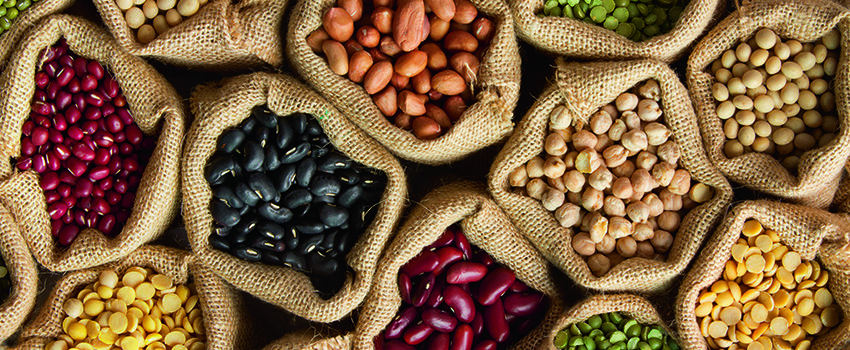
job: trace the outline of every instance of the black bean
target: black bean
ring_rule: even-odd
[[[249,186],[259,197],[262,201],[268,202],[273,200],[280,195],[277,191],[271,179],[263,173],[255,173],[250,175],[249,182],[248,181]]]
[[[260,222],[259,218],[253,214],[243,215],[239,223],[231,229],[234,233],[238,234],[242,234],[246,235],[253,231]]]
[[[381,174],[377,174],[370,171],[366,171],[366,172],[362,174],[363,184],[364,189],[371,190],[369,189],[378,190],[382,192],[386,185],[386,181],[385,177]]]
[[[317,275],[327,276],[333,274],[339,269],[338,262],[334,259],[324,256],[318,252],[314,251],[308,255],[308,262],[312,272]]]
[[[307,125],[305,129],[305,133],[311,136],[316,136],[323,135],[324,131],[321,126],[317,119],[313,118],[309,118],[307,122]]]
[[[350,232],[341,232],[337,236],[334,245],[334,249],[340,252],[347,252],[356,244],[358,237]]]
[[[290,164],[285,166],[284,166],[272,174],[271,177],[278,191],[282,193],[287,191],[295,181],[296,176],[297,164]]]
[[[300,218],[305,217],[310,211],[312,207],[312,203],[308,203],[294,208],[290,208],[293,213],[295,217]]]
[[[245,171],[253,172],[258,171],[262,168],[264,161],[264,154],[263,147],[258,143],[248,139],[245,143],[243,159],[242,166]]]
[[[231,227],[239,223],[240,219],[240,216],[237,210],[233,209],[223,202],[218,200],[213,200],[210,206],[211,215],[215,220],[219,224],[227,227]]]
[[[310,188],[310,192],[315,195],[320,196],[331,195],[335,195],[339,193],[341,188],[341,185],[339,181],[334,175],[325,173],[319,173],[315,175]]]
[[[277,126],[278,122],[278,116],[273,112],[264,106],[257,106],[252,109],[253,116],[259,123],[268,128],[273,129]]]
[[[220,185],[213,188],[212,192],[212,196],[226,203],[230,207],[238,209],[242,208],[246,204],[236,195],[231,187],[227,185]]]
[[[319,244],[318,248],[323,251],[326,252],[333,250],[336,237],[340,231],[339,229],[333,229],[333,228],[326,231],[322,234],[323,238],[322,242]]]
[[[236,248],[234,252],[236,256],[242,259],[246,260],[250,262],[257,262],[261,260],[263,254],[258,249],[251,247],[240,247]]]
[[[311,146],[310,144],[305,142],[293,147],[288,149],[281,155],[280,159],[281,163],[286,164],[294,163],[299,161],[305,158],[309,155]]]
[[[299,188],[290,191],[285,194],[282,199],[281,202],[282,205],[294,211],[294,209],[305,204],[309,204],[312,199],[311,192],[304,189]]]
[[[323,223],[319,221],[302,220],[294,224],[297,231],[303,234],[308,235],[313,235],[323,232],[325,227]]]
[[[285,229],[284,236],[282,240],[286,245],[288,247],[296,247],[300,239],[300,235],[293,226],[287,226]]]
[[[329,137],[326,135],[318,135],[320,136],[310,137],[309,140],[312,144],[321,147],[327,146],[327,145],[331,144]]]
[[[227,153],[233,153],[236,149],[240,147],[245,138],[246,134],[242,130],[238,129],[231,129],[224,133],[220,136],[217,145],[217,149]]]
[[[361,178],[359,174],[355,171],[351,169],[344,169],[340,170],[334,171],[334,174],[337,175],[341,182],[346,185],[354,185],[360,182]]]
[[[240,216],[244,216],[249,213],[249,212],[252,208],[250,206],[246,205],[239,209],[238,208]]]
[[[360,199],[363,194],[363,190],[361,186],[355,185],[341,192],[339,196],[337,196],[337,204],[344,207],[349,208],[353,205]]]
[[[313,145],[319,147],[316,147],[311,150],[310,157],[314,159],[318,159],[325,156],[326,155],[331,151],[329,150],[331,149],[323,147],[326,145],[322,144],[318,144],[314,142]]]
[[[319,216],[323,224],[329,227],[338,227],[345,223],[348,219],[349,215],[348,211],[341,207],[336,206],[331,204],[326,204],[321,207]]]
[[[233,244],[242,244],[246,242],[250,234],[248,233],[233,233],[229,236],[232,245]]]
[[[251,139],[256,142],[264,148],[271,147],[272,131],[267,128],[263,126],[258,126],[251,134]]]
[[[331,152],[320,159],[318,163],[319,169],[326,172],[333,172],[340,169],[347,169],[351,167],[351,159],[344,156],[335,152]]]
[[[266,237],[275,240],[280,240],[284,238],[285,232],[283,227],[275,223],[267,221],[261,221],[256,227],[257,232],[264,237]]]
[[[331,203],[335,203],[336,201],[336,196],[328,195],[324,195],[326,196],[314,196],[312,201],[311,202],[312,204]]]
[[[305,158],[299,162],[296,171],[296,183],[300,186],[304,187],[308,187],[317,169],[317,165],[314,159],[310,158]]]
[[[317,246],[321,243],[324,238],[324,235],[310,235],[303,237],[300,242],[298,247],[294,251],[299,254],[304,255],[308,254],[317,248]]]
[[[209,237],[210,245],[214,247],[216,249],[224,251],[229,251],[231,248],[229,240],[227,238],[221,237],[217,235],[213,235]]]
[[[278,149],[286,149],[291,144],[294,139],[294,133],[292,127],[287,123],[278,123],[278,127],[276,137],[276,145]]]
[[[286,249],[286,245],[282,241],[278,241],[270,239],[266,237],[259,237],[254,239],[252,243],[252,247],[268,251],[278,252],[282,252]]]
[[[306,130],[308,122],[308,116],[303,113],[295,113],[286,119],[292,127],[295,134],[300,135],[304,134],[305,129]]]
[[[213,228],[213,233],[217,236],[222,237],[226,237],[230,232],[231,228],[226,227],[222,226],[217,226]]]
[[[223,183],[226,179],[227,174],[233,175],[233,171],[236,166],[236,162],[232,158],[225,156],[219,156],[210,161],[205,170],[205,179],[213,186]]]
[[[270,252],[264,252],[261,261],[266,264],[270,265],[277,266],[283,265],[278,255]]]
[[[326,276],[317,274],[313,274],[310,276],[311,282],[322,298],[327,299],[331,298],[336,292],[342,289],[347,279],[344,268],[338,268],[331,274]]]
[[[257,120],[252,116],[250,116],[244,120],[243,121],[240,125],[239,128],[244,132],[247,134],[252,132],[253,130],[257,125]]]
[[[307,272],[307,264],[306,259],[303,255],[299,255],[293,251],[287,251],[280,254],[280,259],[283,264],[301,272]]]
[[[259,195],[246,184],[242,182],[240,182],[235,185],[234,191],[236,194],[247,206],[252,207],[256,206],[259,203],[260,199]]]
[[[264,203],[257,208],[257,213],[263,218],[272,221],[276,223],[281,224],[285,223],[289,221],[293,218],[293,213],[288,209],[277,204],[273,203]]]
[[[265,154],[264,155],[264,163],[263,168],[267,171],[273,171],[279,168],[281,164],[278,153],[275,147],[267,146],[264,150]]]

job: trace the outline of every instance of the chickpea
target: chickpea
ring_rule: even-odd
[[[671,232],[676,232],[680,225],[680,215],[676,212],[666,211],[657,217],[657,223],[659,228],[666,231]]]
[[[606,133],[613,124],[612,116],[604,111],[600,110],[591,116],[589,123],[590,127],[594,134],[600,135]]]
[[[753,100],[753,105],[756,111],[763,113],[767,113],[774,110],[775,106],[773,98],[765,94],[761,94],[756,96]]]
[[[826,75],[824,71],[823,66],[819,64],[815,64],[811,69],[805,71],[805,72],[804,76],[808,77],[810,80],[813,79],[817,79],[822,78]]]
[[[634,232],[631,237],[638,241],[644,241],[650,239],[654,236],[654,230],[650,224],[646,223],[637,223],[633,225],[634,227]]]
[[[647,148],[648,144],[647,136],[642,130],[638,129],[633,129],[626,133],[622,138],[621,143],[625,148],[631,152],[639,152]]]
[[[654,189],[657,185],[655,179],[650,175],[649,171],[645,169],[640,168],[635,170],[630,179],[633,187],[633,191],[643,193],[648,192]]]
[[[596,145],[598,140],[597,136],[590,131],[582,129],[573,134],[572,140],[574,148],[578,150],[583,150],[587,148],[594,148]]]
[[[657,154],[661,160],[671,164],[677,164],[680,157],[679,149],[677,143],[671,140],[666,142],[658,147]]]
[[[597,243],[595,248],[599,253],[606,254],[610,254],[615,250],[616,246],[616,240],[609,235],[604,235],[601,242]]]
[[[655,251],[652,245],[649,241],[644,241],[642,242],[638,242],[637,246],[637,250],[636,257],[647,259],[651,259],[655,256]]]
[[[574,236],[572,240],[572,246],[575,251],[580,255],[585,256],[590,256],[596,253],[596,243],[591,241],[588,234],[583,232]]]
[[[577,156],[575,160],[575,169],[583,173],[591,173],[603,165],[603,162],[599,155],[595,150],[591,148],[587,148],[580,152]]]
[[[713,197],[713,189],[710,187],[702,183],[697,183],[689,189],[688,195],[690,199],[697,203],[703,203],[709,200]]]
[[[828,53],[827,47],[822,44],[818,44],[813,48],[812,52],[815,57],[815,62],[818,64],[822,64],[827,57]]]
[[[652,99],[644,99],[639,102],[638,107],[637,113],[639,117],[642,121],[649,122],[655,121],[660,118],[663,113],[657,101]]]
[[[824,112],[830,113],[834,111],[836,107],[835,100],[835,94],[831,91],[825,91],[821,96],[820,101],[820,105]]]
[[[609,139],[607,135],[608,134],[602,134],[597,136],[598,140],[597,143],[594,148],[596,151],[601,153],[603,151],[608,147],[614,144],[614,141]]]
[[[558,222],[564,227],[571,227],[575,226],[580,223],[582,217],[581,212],[581,207],[572,203],[565,203],[555,211],[555,217]]]
[[[838,60],[834,57],[828,57],[823,61],[823,66],[824,74],[829,76],[833,76],[836,74],[837,70]]]
[[[565,172],[562,178],[564,184],[567,190],[571,192],[580,192],[583,188],[586,181],[585,176],[576,170],[572,170]]]
[[[643,85],[638,88],[638,93],[640,97],[646,99],[650,99],[658,101],[661,97],[660,87],[657,81],[652,79],[646,81]]]
[[[560,178],[565,173],[566,169],[566,165],[560,157],[548,157],[545,162],[543,166],[543,172],[546,177],[551,178]]]
[[[568,169],[569,168],[574,168],[575,166],[575,161],[579,153],[579,152],[575,151],[571,151],[564,155],[564,156],[563,160]]]
[[[630,237],[624,237],[617,240],[616,249],[621,256],[625,258],[629,258],[635,256],[637,249],[637,243],[634,238]]]
[[[560,129],[550,129],[551,133],[560,135],[566,143],[571,143],[572,141],[573,130],[570,126],[570,128]]]
[[[563,205],[565,200],[565,196],[563,192],[557,189],[549,187],[543,194],[540,200],[546,210],[550,211],[554,211]]]
[[[543,167],[545,162],[542,157],[537,156],[528,161],[526,165],[526,172],[530,178],[538,178],[543,176]]]
[[[778,91],[782,89],[786,85],[787,81],[786,77],[780,73],[775,75],[770,75],[765,82],[766,87],[770,91]]]
[[[628,177],[620,177],[616,179],[612,185],[612,194],[616,197],[622,199],[626,199],[631,198],[634,194],[634,189],[632,183]]]
[[[555,188],[562,192],[566,192],[569,190],[567,190],[562,177],[559,177],[555,178],[547,178],[547,184],[551,187]]]
[[[525,187],[529,180],[526,170],[526,166],[519,166],[508,175],[510,186],[515,187]]]
[[[661,214],[664,210],[664,206],[659,197],[655,193],[646,193],[641,201],[646,204],[649,209],[649,214],[651,217],[655,217]]]
[[[545,192],[548,188],[548,186],[545,181],[540,178],[534,178],[529,181],[526,185],[526,191],[529,197],[540,200]]]
[[[653,236],[650,241],[656,252],[667,253],[672,245],[674,239],[671,233],[667,231],[661,230],[656,230]]]
[[[651,173],[653,178],[659,186],[665,187],[670,185],[676,170],[676,166],[672,164],[666,162],[662,162],[654,165]]]
[[[646,222],[650,216],[650,209],[647,204],[640,201],[636,201],[627,205],[626,212],[629,218],[634,222]]]
[[[682,200],[682,196],[673,193],[667,189],[663,189],[659,194],[659,199],[662,201],[665,211],[672,211],[676,212],[682,209],[683,204]]]
[[[808,76],[804,75],[800,75],[802,76],[798,78],[793,80],[794,84],[796,84],[799,90],[804,90],[809,89],[810,84],[810,80]]]
[[[746,43],[740,43],[737,47],[735,51],[735,54],[738,61],[745,62],[749,60],[752,52],[752,48]]]
[[[667,141],[672,134],[671,130],[664,125],[660,123],[655,122],[651,122],[645,126],[644,130],[647,136],[647,140],[649,145],[657,146],[662,144]]]
[[[544,144],[544,148],[546,153],[552,156],[561,156],[565,154],[568,150],[565,139],[559,134],[555,133],[551,133],[546,137]]]
[[[794,131],[787,127],[783,127],[774,131],[772,138],[774,143],[779,146],[787,145],[791,143],[794,138]]]
[[[624,121],[625,125],[631,130],[636,130],[641,128],[641,120],[637,113],[633,111],[629,110],[630,111],[625,111],[621,114],[620,119]]]
[[[607,235],[608,229],[609,220],[598,212],[594,212],[589,214],[588,224],[589,226],[589,234],[590,238],[593,242],[597,243],[601,242],[603,238]]]
[[[638,105],[639,99],[635,94],[629,93],[623,93],[617,97],[615,101],[616,107],[620,112],[631,110],[635,109]]]
[[[608,138],[613,141],[620,141],[623,135],[628,131],[628,127],[626,125],[623,120],[617,119],[619,120],[614,121],[612,125],[608,131]]]
[[[550,112],[549,121],[549,125],[550,129],[566,129],[572,125],[572,118],[567,109],[564,105],[558,105]]]
[[[611,263],[609,259],[604,255],[598,253],[589,257],[587,261],[588,266],[592,273],[596,276],[603,276],[609,271],[611,267]]]
[[[613,145],[608,147],[602,152],[602,156],[605,162],[607,167],[612,168],[616,167],[622,164],[627,160],[628,156],[628,152],[623,146],[619,145]]]
[[[587,181],[590,186],[600,191],[603,191],[611,187],[614,177],[612,173],[605,167],[601,167],[592,173],[591,173]]]
[[[581,205],[581,199],[582,193],[580,192],[568,192],[566,193],[567,201],[570,203],[577,205]]]
[[[631,177],[631,176],[636,168],[634,163],[630,160],[626,160],[624,163],[612,169],[611,170],[614,175],[618,177]]]
[[[594,212],[602,208],[604,204],[604,193],[591,187],[587,187],[584,191],[581,198],[581,204],[584,209],[590,212]]]
[[[608,222],[608,235],[614,239],[619,239],[623,237],[630,236],[633,232],[632,222],[625,218],[619,216],[615,216],[610,218]]]
[[[610,195],[605,197],[603,206],[603,210],[607,215],[612,216],[626,216],[625,205],[622,199],[612,195]]]
[[[789,104],[784,105],[781,109],[783,113],[785,113],[787,117],[793,117],[797,115],[798,115],[801,110],[798,104],[795,103]]]
[[[684,195],[688,193],[690,189],[691,178],[690,174],[687,170],[683,169],[677,169],[670,184],[667,188],[673,193],[679,195]]]

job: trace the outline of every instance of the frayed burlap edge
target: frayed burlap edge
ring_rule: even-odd
[[[12,284],[11,292],[6,300],[0,300],[0,339],[0,343],[20,329],[27,316],[35,304],[39,278],[36,264],[30,253],[25,241],[19,232],[19,228],[10,212],[4,207],[0,205],[0,254],[5,262]]]
[[[275,341],[263,348],[265,350],[334,350],[351,349],[351,335],[347,334],[331,337],[325,337],[313,331],[307,330],[287,335]]]
[[[0,37],[0,72],[6,66],[11,54],[17,46],[20,39],[33,27],[36,22],[49,15],[56,13],[62,12],[73,4],[75,0],[41,0],[34,3],[27,9],[21,12],[17,18],[13,21],[10,29],[5,31]]]

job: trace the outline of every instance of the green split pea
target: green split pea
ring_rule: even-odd
[[[616,312],[592,316],[586,321],[573,324],[557,333],[554,339],[554,344],[558,349],[581,350],[678,350],[679,346],[675,342],[660,326],[648,326],[640,324],[635,320],[623,316]]]
[[[644,41],[654,36],[668,32],[678,20],[688,0],[545,0],[543,11],[537,16],[563,17],[581,20],[590,24],[600,25],[634,41]]]
[[[1,35],[11,28],[13,22],[22,12],[30,7],[34,1],[39,1],[37,0],[3,0],[0,9],[0,35]]]

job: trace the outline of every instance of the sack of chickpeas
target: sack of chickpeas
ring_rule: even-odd
[[[754,2],[741,8],[724,20],[699,42],[688,59],[688,85],[695,104],[706,149],[711,160],[729,180],[758,191],[813,207],[826,207],[831,203],[844,165],[850,153],[850,121],[844,116],[850,108],[846,87],[850,73],[843,50],[847,47],[850,34],[848,30],[850,11],[832,2],[815,0],[793,1],[770,0]]]
[[[18,349],[58,349],[103,347],[140,348],[144,347],[169,348],[181,345],[187,349],[247,349],[250,344],[247,322],[240,297],[237,292],[210,269],[199,264],[189,252],[158,246],[143,246],[124,259],[98,267],[71,272],[60,278],[41,310],[22,332]]]
[[[275,341],[263,348],[265,350],[334,350],[351,349],[351,335],[347,334],[331,337],[327,337],[322,334],[317,334],[312,330],[305,330],[305,331],[289,334]]]
[[[659,292],[669,287],[696,254],[710,228],[722,215],[732,196],[730,185],[710,163],[702,148],[697,123],[687,93],[674,72],[661,62],[648,60],[619,62],[569,63],[559,60],[554,83],[538,98],[494,162],[488,180],[491,193],[524,235],[552,262],[580,285],[592,289],[609,291],[624,290],[648,293]]]
[[[674,61],[686,53],[694,41],[704,33],[714,22],[714,17],[724,11],[725,0],[694,0],[690,1],[674,0],[645,1],[623,0],[594,2],[574,0],[509,0],[516,23],[517,35],[525,41],[543,50],[554,54],[595,60],[632,59],[653,59],[668,63]]]
[[[200,86],[192,93],[191,104],[196,120],[189,133],[183,167],[184,218],[190,242],[200,261],[238,288],[301,317],[318,322],[333,322],[346,316],[360,305],[371,287],[379,258],[401,216],[407,189],[404,172],[396,159],[382,147],[353,125],[319,95],[292,77],[265,73],[256,73],[226,80],[218,84]]]
[[[348,118],[397,156],[418,163],[437,165],[452,163],[486,147],[504,140],[513,131],[512,114],[518,100],[520,81],[520,57],[510,12],[504,1],[482,0],[407,0],[401,1],[303,0],[296,3],[288,30],[286,51],[296,71]]]
[[[26,0],[17,0],[10,3],[12,6],[3,5],[4,9],[0,11],[4,13],[0,17],[0,71],[6,65],[19,40],[39,21],[43,18],[52,14],[62,12],[73,4],[75,0],[42,0],[38,1]]]
[[[124,53],[107,33],[90,22],[70,16],[58,15],[47,18],[25,36],[0,79],[0,157],[11,161],[0,162],[0,201],[12,214],[35,259],[50,271],[68,271],[97,266],[126,256],[143,244],[159,237],[171,223],[179,207],[179,162],[185,125],[182,101],[167,81],[140,58]]]
[[[834,214],[823,210],[792,204],[760,200],[743,202],[732,209],[710,239],[682,284],[676,304],[676,322],[684,347],[690,349],[727,348],[802,349],[846,349],[850,344],[850,271],[847,264],[850,254],[848,249],[850,225],[847,214]]]
[[[288,1],[250,0],[237,1],[217,0],[96,0],[94,3],[105,24],[122,49],[134,55],[153,58],[168,64],[199,70],[224,71],[236,71],[267,66],[277,67],[283,64],[283,38],[279,35]]]
[[[38,290],[38,271],[35,263],[12,215],[6,208],[0,207],[0,343],[19,330],[27,316],[35,304]]]

